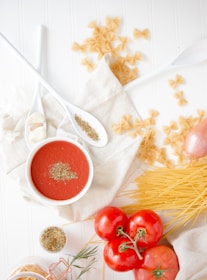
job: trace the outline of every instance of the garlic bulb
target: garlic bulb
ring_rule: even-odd
[[[44,116],[42,114],[38,112],[33,112],[35,113],[32,113],[28,120],[28,127],[29,135],[29,139],[32,143],[36,143],[46,138],[45,120]]]

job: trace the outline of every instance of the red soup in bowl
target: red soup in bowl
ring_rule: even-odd
[[[91,158],[85,148],[80,144],[72,140],[65,138],[50,138],[40,144],[33,150],[28,159],[27,166],[27,176],[28,182],[35,194],[46,202],[60,205],[73,203],[82,197],[86,193],[90,186],[93,178],[93,166]]]

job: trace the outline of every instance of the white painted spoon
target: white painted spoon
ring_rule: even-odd
[[[157,69],[150,73],[138,78],[123,87],[127,90],[130,89],[142,83],[159,74],[165,71],[175,68],[190,66],[192,66],[204,61],[207,60],[207,39],[201,39],[185,49],[170,62],[167,64]]]
[[[40,84],[38,79],[35,85],[34,96],[32,102],[31,108],[26,120],[25,125],[25,140],[27,145],[29,149],[31,149],[42,140],[46,138],[46,121],[42,104],[40,92]],[[37,63],[36,67],[39,72],[41,73],[42,67],[42,53],[44,34],[44,28],[41,24],[38,28],[37,41]]]
[[[56,99],[61,105],[70,119],[74,129],[84,141],[96,147],[102,147],[106,145],[108,141],[108,136],[105,129],[99,120],[89,113],[71,103],[64,101],[57,92],[42,76],[33,66],[8,40],[1,32],[0,35],[0,39],[13,54],[32,72],[39,81]],[[77,123],[76,116],[80,119]],[[85,130],[87,129],[89,133],[87,133]],[[93,137],[97,135],[99,138]],[[82,125],[80,127],[80,120]],[[92,136],[89,134],[91,131]]]

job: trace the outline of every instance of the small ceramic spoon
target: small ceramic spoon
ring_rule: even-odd
[[[195,65],[206,60],[207,60],[207,39],[201,39],[185,49],[169,63],[155,70],[151,73],[145,75],[136,79],[125,86],[123,87],[127,90],[132,88],[138,85],[163,72],[171,69],[176,68]]]
[[[25,125],[25,140],[28,147],[30,149],[32,148],[42,140],[46,138],[46,121],[44,113],[44,111],[41,100],[40,89],[40,84],[38,80],[35,86],[35,88],[34,95],[31,108],[26,120]],[[44,36],[44,29],[42,25],[38,27],[38,31],[37,50],[37,68],[41,73],[42,67],[42,44]]]
[[[104,127],[101,123],[96,117],[71,103],[67,102],[67,103],[62,99],[58,93],[42,76],[33,66],[8,40],[1,32],[0,35],[0,39],[13,54],[30,70],[44,87],[56,98],[63,108],[70,119],[73,127],[81,138],[86,142],[96,147],[102,147],[106,145],[108,141],[108,136],[106,131]],[[98,138],[93,136],[97,136],[98,134]]]

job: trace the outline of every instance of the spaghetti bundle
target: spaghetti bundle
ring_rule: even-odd
[[[146,170],[141,176],[136,179],[137,188],[133,190],[124,191],[121,195],[131,198],[133,202],[122,207],[124,211],[125,211],[129,214],[141,209],[149,209],[157,211],[162,211],[170,217],[170,221],[166,225],[166,232],[171,231],[187,224],[193,224],[200,215],[201,214],[207,212],[207,158],[203,158],[202,160],[195,162],[188,166],[181,168],[176,168],[170,169],[166,167],[156,168],[150,170]]]

